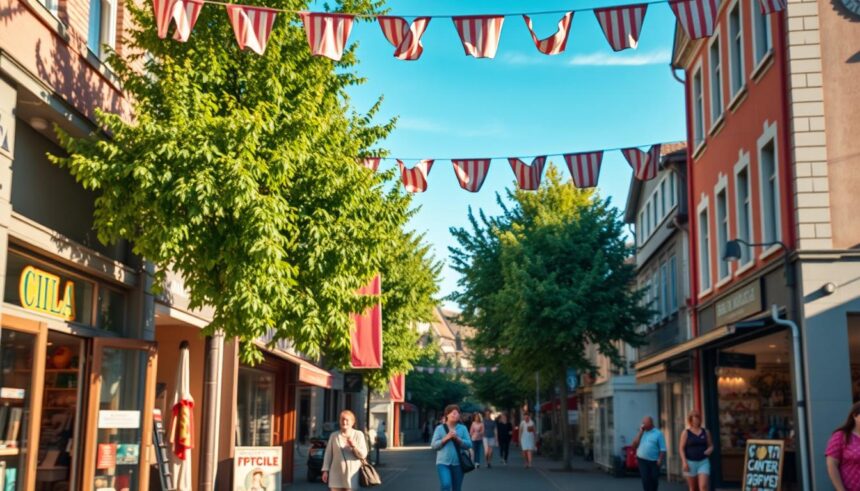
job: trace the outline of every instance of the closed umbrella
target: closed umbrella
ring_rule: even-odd
[[[190,360],[189,345],[187,341],[183,341],[180,346],[180,353],[178,370],[172,408],[172,423],[170,433],[171,449],[170,456],[172,473],[175,477],[176,491],[192,491],[191,451],[193,447],[193,412],[194,402],[190,392]]]

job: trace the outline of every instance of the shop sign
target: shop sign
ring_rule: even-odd
[[[117,463],[117,444],[107,443],[99,443],[97,449],[97,457],[96,468],[100,470],[113,469]]]
[[[235,447],[233,477],[233,491],[256,491],[260,490],[273,491],[280,491],[281,487],[282,457],[282,447],[275,446],[271,447]]]
[[[344,376],[343,393],[361,393],[363,386],[363,381],[361,373],[345,373]]]
[[[98,428],[103,429],[136,429],[140,427],[140,410],[100,410],[98,417]]]
[[[755,281],[717,301],[715,306],[716,316],[716,326],[722,326],[731,323],[762,311],[762,300],[761,287],[759,281]]]
[[[781,478],[784,459],[784,442],[780,440],[747,440],[744,462],[744,473],[741,488],[745,491],[775,491],[781,489]]]
[[[32,266],[26,266],[22,271],[19,281],[19,295],[22,305],[25,309],[49,315],[69,321],[75,320],[75,306],[74,283],[66,280],[65,285],[61,285],[61,277],[36,268]]]

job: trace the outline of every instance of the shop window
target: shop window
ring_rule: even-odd
[[[860,401],[860,314],[852,314],[848,316],[848,339],[851,368],[851,387],[852,401],[856,402]]]
[[[274,404],[275,376],[269,372],[240,366],[238,378],[236,446],[269,446],[273,444]]]
[[[99,288],[97,327],[104,330],[121,334],[123,326],[125,326],[126,302],[126,298],[124,294],[115,290],[104,287]]]
[[[0,332],[0,386],[2,390],[0,394],[0,477],[4,482],[4,491],[16,491],[25,489],[23,483],[27,470],[27,434],[30,428],[31,389],[33,384],[32,366],[34,357],[36,338],[35,334],[20,332],[4,328]]]

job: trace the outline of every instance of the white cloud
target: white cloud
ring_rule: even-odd
[[[665,49],[660,51],[644,52],[630,51],[626,54],[599,52],[575,55],[567,58],[562,58],[562,63],[569,66],[636,66],[660,64],[666,64],[670,63],[671,53]],[[559,58],[537,54],[513,53],[504,53],[500,60],[506,63],[514,65],[547,65]]]

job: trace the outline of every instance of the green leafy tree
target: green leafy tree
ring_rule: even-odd
[[[458,373],[442,373],[438,368],[453,368],[452,364],[442,360],[438,344],[434,342],[427,346],[417,361],[416,365],[435,368],[434,373],[413,371],[406,378],[406,389],[411,395],[411,402],[417,406],[425,416],[430,412],[440,412],[446,405],[462,403],[471,393],[468,385]]]
[[[470,216],[472,229],[452,229],[460,245],[452,250],[454,268],[463,275],[453,297],[463,307],[463,321],[479,329],[471,345],[499,361],[503,368],[524,382],[539,371],[561,387],[562,414],[566,414],[567,392],[565,380],[568,367],[587,372],[595,368],[586,355],[586,345],[593,345],[614,362],[619,362],[618,342],[641,344],[641,337],[635,329],[646,321],[650,311],[641,304],[642,293],[632,288],[635,273],[632,265],[627,262],[631,252],[625,242],[620,212],[592,191],[579,190],[562,180],[557,170],[551,166],[540,189],[535,192],[514,191],[508,194],[514,205],[505,207],[502,215],[491,218]],[[562,441],[568,442],[566,418],[562,418]],[[568,445],[563,445],[566,468],[570,465]]]
[[[128,34],[122,56],[114,52],[109,60],[133,106],[133,118],[102,112],[96,115],[104,133],[80,139],[58,132],[68,157],[55,156],[52,161],[68,169],[85,188],[97,191],[93,224],[102,243],[130,239],[135,252],[155,264],[159,278],[168,267],[182,275],[191,296],[191,307],[214,306],[214,321],[207,327],[249,341],[271,332],[275,341],[288,338],[298,350],[314,358],[323,355],[331,367],[348,364],[350,313],[364,311],[375,299],[356,296],[356,290],[383,269],[397,276],[385,259],[391,241],[399,242],[411,200],[396,188],[386,192],[382,185],[394,172],[375,174],[356,164],[356,157],[384,153],[371,148],[393,128],[394,121],[378,126],[371,122],[380,102],[363,115],[351,110],[345,89],[362,81],[355,74],[354,45],[339,62],[311,56],[303,29],[286,14],[279,15],[264,56],[237,49],[234,33],[221,7],[206,5],[187,44],[158,39],[149,3],[140,9],[128,3],[135,26]],[[381,5],[371,0],[343,0],[338,7],[355,13],[372,13]],[[308,8],[305,0],[264,0],[265,6],[298,10]],[[246,341],[243,360],[255,362],[262,356]],[[392,326],[397,331],[403,319],[397,319]]]

